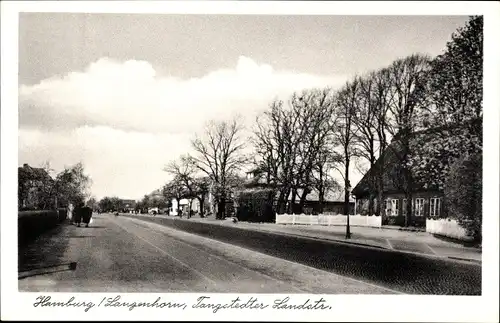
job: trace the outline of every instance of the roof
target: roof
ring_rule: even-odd
[[[344,202],[344,194],[342,190],[338,190],[334,191],[329,191],[325,194],[324,201],[327,202]],[[319,201],[319,195],[318,190],[314,189],[306,196],[306,201]],[[351,196],[349,199],[350,202],[354,202],[354,200]],[[303,193],[301,189],[298,190],[299,194]],[[291,200],[291,193],[288,198],[288,200]],[[299,197],[297,197],[298,201]]]
[[[51,181],[53,180],[51,176],[42,168],[38,168],[32,167],[27,164],[24,164],[23,167],[18,167],[18,175],[19,179],[36,180],[41,180],[39,181],[47,180]]]
[[[468,137],[477,135],[477,127],[481,128],[482,119],[474,119],[466,123],[459,125],[453,125],[431,128],[415,132],[410,135],[410,145],[414,151],[418,153],[421,159],[431,158],[431,154],[444,157],[441,163],[448,163],[442,152],[444,147],[449,143],[449,138]],[[402,176],[399,176],[402,167],[397,155],[401,152],[402,146],[397,134],[393,140],[383,153],[381,157],[377,160],[372,168],[371,167],[351,192],[358,197],[369,195],[369,192],[376,192],[376,179],[377,171],[383,161],[385,170],[383,177],[384,192],[398,192],[402,191]],[[429,181],[422,177],[414,176],[415,185],[414,188],[417,191],[425,191],[440,190],[439,186],[433,182]],[[421,146],[424,142],[425,147]]]
[[[251,174],[254,176],[252,178],[248,178],[243,182],[244,189],[240,191],[251,190],[266,190],[274,188],[276,186],[267,183],[266,175],[265,171],[261,168],[256,167],[248,171],[247,170],[247,174]],[[327,202],[344,202],[344,195],[343,191],[340,191],[329,191],[325,194],[324,201]],[[314,189],[307,195],[306,200],[309,201],[319,201],[319,195],[318,190]],[[302,189],[298,189],[299,194],[302,194]],[[287,200],[291,200],[291,192]],[[351,196],[349,201],[354,202]],[[296,198],[299,199],[299,197]]]

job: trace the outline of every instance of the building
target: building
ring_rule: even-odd
[[[324,201],[320,204],[318,191],[313,189],[307,196],[302,210],[304,214],[334,214],[332,215],[344,214],[344,209],[345,203],[343,197],[343,192],[335,191],[332,192],[330,191],[325,194]],[[350,196],[349,203],[349,214],[355,214],[355,203],[354,199]],[[291,203],[291,197],[289,197],[289,203]]]
[[[199,214],[200,210],[200,203],[198,199],[199,198],[193,198],[191,199],[180,199],[179,204],[176,199],[172,199],[171,202],[171,206],[169,209],[169,215],[175,216],[179,215],[179,211],[182,211],[182,214],[187,216],[189,211],[189,205],[191,201],[191,210],[193,214],[193,215],[198,214]]]
[[[51,209],[57,206],[55,196],[51,190],[52,185],[54,181],[50,175],[42,168],[38,168],[32,167],[25,163],[22,167],[18,167],[18,209],[23,210],[28,210]]]
[[[128,213],[133,213],[135,210],[136,206],[136,202],[135,200],[127,199],[121,199],[120,202],[123,212]]]
[[[242,221],[261,222],[274,222],[276,213],[274,203],[275,191],[272,185],[267,184],[267,180],[263,177],[264,173],[256,169],[246,172],[246,178],[242,182],[239,188],[235,190],[233,198],[234,212],[237,218]]]
[[[374,210],[377,210],[377,201],[378,191],[377,187],[378,169],[383,169],[382,183],[384,200],[380,211],[385,225],[405,225],[405,219],[407,215],[407,202],[406,195],[403,189],[405,187],[404,178],[401,174],[401,163],[398,157],[401,147],[400,142],[397,135],[387,149],[383,152],[382,157],[377,160],[373,168],[368,171],[352,191],[357,201],[358,214],[368,215],[369,199],[373,199]],[[431,179],[415,175],[412,169],[413,184],[412,189],[412,225],[419,226],[425,226],[425,218],[430,217],[446,218],[445,198],[443,188]],[[474,136],[476,131],[470,131],[470,125],[476,128],[478,120],[472,120],[471,122],[461,125],[433,128],[415,132],[410,136],[410,146],[417,145],[425,145],[431,147],[443,157],[437,161],[444,164],[454,156],[448,156],[443,153],[444,149],[440,149],[443,138],[449,138],[463,136]],[[435,177],[444,177],[446,174],[435,174]],[[418,156],[425,159],[431,156]],[[463,148],[464,153],[469,148]],[[461,151],[461,147],[455,151]]]
[[[257,169],[247,172],[245,181],[241,188],[236,191],[235,207],[237,211],[237,215],[240,220],[252,220],[261,222],[274,221],[276,214],[276,188],[273,184],[268,184],[268,180],[264,178],[265,174]],[[306,197],[302,206],[299,202],[299,197],[296,197],[296,201],[292,204],[292,194],[289,195],[287,209],[289,213],[302,213],[312,215],[321,213],[326,214],[344,214],[344,207],[343,194],[340,192],[327,192],[324,200],[320,204],[318,192],[313,189]],[[355,201],[351,198],[349,202],[349,213],[354,214]],[[302,189],[298,189],[298,195],[302,194]]]

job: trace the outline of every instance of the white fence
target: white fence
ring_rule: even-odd
[[[276,214],[276,224],[294,224],[317,225],[347,225],[347,216],[343,215],[323,215],[325,214],[317,215],[293,214]],[[349,215],[349,221],[350,225],[355,226],[382,227],[382,216],[371,216],[353,215]]]
[[[456,220],[452,219],[440,219],[436,220],[426,219],[426,231],[433,234],[437,234],[457,239],[464,240],[468,240],[471,238],[467,236],[465,229],[460,226]]]

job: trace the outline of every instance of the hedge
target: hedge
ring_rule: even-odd
[[[33,240],[43,233],[55,227],[67,219],[67,213],[66,209],[59,209],[57,210],[28,211],[22,211],[18,212],[18,241],[19,245],[23,245]]]
[[[266,189],[261,189],[259,190],[251,190],[241,191],[237,193],[235,199],[238,205],[236,216],[240,221],[259,222],[275,222],[275,211],[273,207],[273,194],[272,190]]]

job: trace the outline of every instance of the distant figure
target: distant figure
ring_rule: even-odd
[[[74,218],[74,223],[79,227],[80,227],[82,222],[88,227],[90,223],[90,221],[92,217],[92,208],[79,205],[81,206],[76,207],[74,211],[74,215],[73,220]]]
[[[78,204],[73,210],[73,223],[80,227],[80,226],[82,219],[82,210],[83,204]]]
[[[88,207],[83,207],[82,210],[82,214],[83,222],[85,223],[86,227],[90,227],[89,226],[92,216],[92,208]]]

